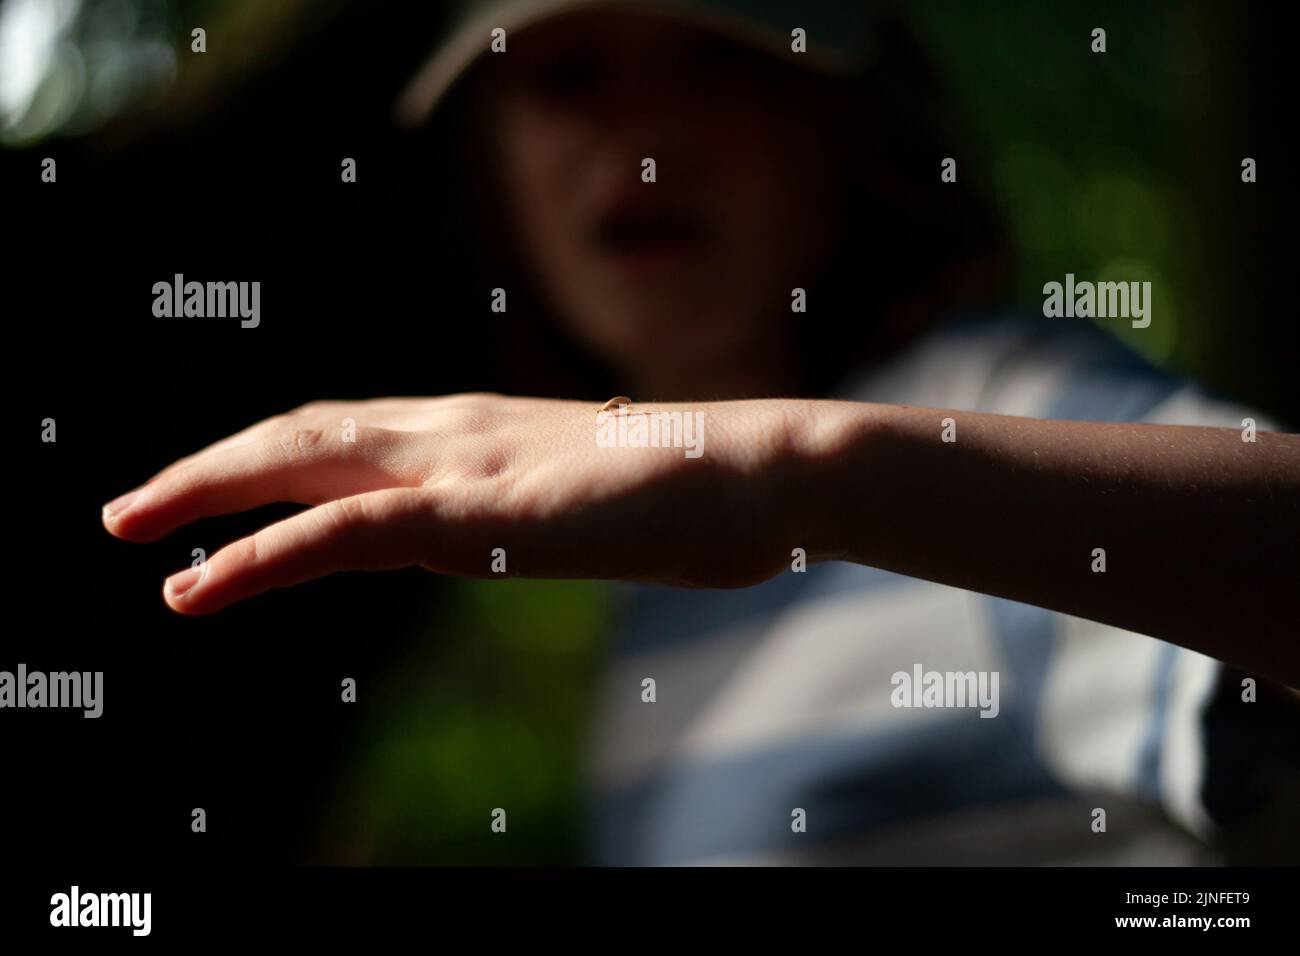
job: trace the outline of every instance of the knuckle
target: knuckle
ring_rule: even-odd
[[[156,501],[183,498],[200,493],[214,486],[217,482],[211,470],[194,461],[183,461],[173,465],[153,478],[149,483]]]
[[[364,523],[370,516],[369,508],[363,497],[355,496],[331,501],[322,506],[322,518],[331,528],[337,531],[342,531],[350,529]]]
[[[247,537],[231,544],[229,549],[231,557],[241,566],[255,565],[258,560],[261,547],[258,539],[262,532]]]
[[[326,449],[329,438],[328,432],[323,428],[298,424],[283,424],[273,430],[270,440],[273,446],[282,458],[291,459],[298,459],[304,456],[317,454]]]
[[[327,536],[332,537],[335,548],[342,544],[346,555],[346,566],[357,569],[380,569],[392,566],[388,553],[388,546],[374,536],[364,533],[365,526],[373,523],[377,516],[374,500],[365,496],[355,496],[330,502],[320,508],[320,520]]]

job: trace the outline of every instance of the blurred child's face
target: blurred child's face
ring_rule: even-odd
[[[820,101],[810,80],[793,67],[678,25],[638,17],[577,15],[510,37],[508,52],[498,57],[506,75],[498,90],[496,125],[507,213],[546,301],[579,339],[625,371],[668,370],[682,386],[707,392],[709,374],[724,375],[728,364],[780,361],[792,330],[791,289],[810,286],[828,251],[838,174],[830,168]],[[656,182],[642,180],[645,159],[654,159]]]

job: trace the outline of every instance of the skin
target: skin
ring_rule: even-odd
[[[523,35],[507,57],[494,61],[486,110],[493,118],[495,157],[511,226],[537,284],[571,334],[607,360],[642,398],[722,398],[793,392],[791,288],[808,286],[826,258],[836,230],[840,173],[827,135],[840,90],[805,72],[673,24],[635,17],[588,14],[563,18]],[[689,243],[620,252],[599,243],[602,224],[637,216],[681,218],[696,231]],[[657,182],[641,182],[641,163],[646,156],[655,159]]]
[[[490,578],[494,548],[506,549],[507,575],[635,580],[698,587],[749,586],[789,569],[792,548],[804,548],[810,561],[849,560],[1040,606],[1162,638],[1294,686],[1300,685],[1300,649],[1293,591],[1300,563],[1300,437],[1262,433],[1249,444],[1233,429],[1057,422],[904,406],[784,399],[633,405],[634,412],[704,412],[706,453],[688,460],[680,448],[598,448],[595,413],[601,404],[477,394],[441,398],[317,403],[271,418],[173,465],[104,508],[105,528],[128,541],[153,541],[197,519],[287,501],[312,507],[217,551],[201,570],[174,574],[163,587],[166,603],[182,614],[207,614],[266,591],[341,571],[421,566],[443,574]],[[674,26],[615,17],[564,20],[516,39],[493,115],[503,195],[522,250],[540,286],[573,334],[623,373],[630,395],[729,398],[791,389],[789,289],[815,270],[834,239],[833,167],[812,111],[789,108],[790,76],[740,56],[717,79],[716,50]],[[690,241],[627,251],[593,240],[610,217],[668,214],[692,222]],[[640,183],[640,158],[660,159],[660,183]],[[942,419],[956,419],[959,441],[940,441]],[[1096,546],[1107,549],[1107,574],[1090,571]],[[348,417],[356,421],[355,441],[343,440]],[[596,63],[573,64],[595,47]]]

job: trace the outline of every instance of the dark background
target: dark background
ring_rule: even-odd
[[[105,716],[85,721],[78,711],[9,710],[0,717],[0,814],[6,822],[4,857],[41,853],[90,862],[565,862],[582,858],[575,757],[605,621],[603,590],[594,585],[512,582],[492,592],[418,572],[340,576],[254,600],[209,619],[181,619],[163,606],[162,578],[292,508],[202,522],[151,546],[125,545],[101,530],[100,506],[181,456],[260,419],[308,401],[511,388],[496,371],[489,289],[467,286],[458,253],[464,228],[443,200],[457,143],[443,133],[401,134],[389,121],[392,100],[431,46],[442,17],[436,4],[283,4],[286,20],[271,25],[233,13],[248,4],[155,4],[175,39],[180,77],[155,99],[81,132],[53,129],[0,151],[7,382],[18,413],[9,417],[7,619],[0,627],[0,669],[105,671]],[[1043,280],[1104,269],[1111,246],[1150,265],[1171,297],[1168,340],[1141,342],[1156,358],[1288,423],[1300,420],[1286,270],[1265,268],[1284,238],[1264,234],[1263,214],[1289,199],[1287,156],[1272,148],[1285,116],[1268,105],[1286,74],[1263,45],[1282,25],[1261,5],[970,5],[930,4],[930,37],[991,157],[992,182],[1021,252],[1020,300],[1032,309]],[[153,318],[151,285],[179,272],[199,280],[261,280],[262,326]],[[187,66],[189,24],[214,17],[203,66]],[[491,841],[483,807],[511,806],[511,842]],[[1107,25],[1111,51],[1102,65],[1086,51],[1090,26]],[[1241,156],[1259,160],[1260,183],[1240,184]],[[358,679],[359,704],[339,702],[341,678]],[[358,159],[358,184],[339,182],[342,157]],[[58,160],[58,184],[39,182],[42,157]],[[207,809],[208,834],[190,833],[191,808]],[[57,420],[58,443],[39,443],[39,422]]]

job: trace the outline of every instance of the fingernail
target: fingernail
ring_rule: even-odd
[[[202,575],[201,568],[189,568],[168,578],[165,583],[165,589],[169,597],[176,598],[181,598],[198,582]]]
[[[124,494],[104,505],[102,512],[104,520],[108,521],[117,518],[130,507],[139,494],[140,489],[135,489]]]

